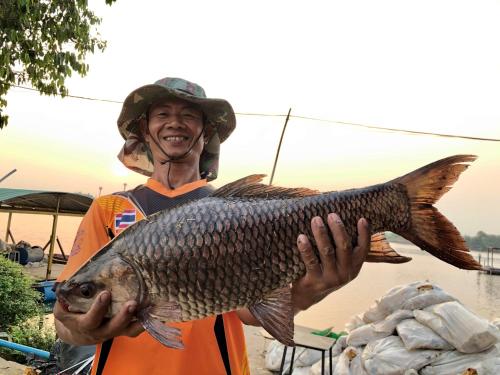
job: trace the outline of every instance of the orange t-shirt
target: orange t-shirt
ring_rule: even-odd
[[[216,316],[203,319],[179,323],[167,323],[182,330],[182,338],[185,348],[181,350],[165,347],[146,332],[135,338],[121,336],[98,345],[91,375],[110,375],[125,374],[130,375],[197,374],[201,375],[226,374],[225,368],[214,331]],[[95,199],[81,223],[67,264],[57,281],[66,280],[105,244],[110,240],[109,232],[115,235],[131,224],[144,218],[144,214],[128,198],[118,195],[108,195]],[[242,324],[235,311],[222,315],[226,342],[231,372],[232,375],[249,375],[248,361]],[[150,178],[144,186],[168,198],[175,198],[206,185],[206,179],[193,182],[174,190],[170,190],[157,181]]]

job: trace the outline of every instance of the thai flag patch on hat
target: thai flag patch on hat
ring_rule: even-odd
[[[122,212],[115,215],[115,229],[116,231],[120,231],[135,223],[136,221],[136,210],[134,209],[127,209]]]

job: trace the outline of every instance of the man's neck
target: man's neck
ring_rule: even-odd
[[[183,163],[167,163],[154,169],[154,171],[151,177],[164,185],[165,187],[174,189],[184,185],[188,183],[196,181],[201,179],[199,171],[198,166],[195,167],[187,165]]]

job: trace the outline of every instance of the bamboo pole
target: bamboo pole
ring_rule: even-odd
[[[56,232],[58,220],[61,196],[59,194],[57,201],[56,211],[54,215],[52,230],[51,236],[51,240],[48,259],[47,269],[46,276],[46,280],[50,280],[49,279],[51,273],[53,258],[54,250],[56,239]]]
[[[292,108],[289,108],[289,109],[283,128],[278,146],[274,163],[270,179],[269,185],[272,185],[273,180],[277,163],[280,151],[281,146],[285,132],[290,116]]]
[[[5,242],[7,243],[8,241],[10,230],[12,216],[12,212],[9,212],[7,226],[5,238]]]

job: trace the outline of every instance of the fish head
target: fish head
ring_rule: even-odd
[[[56,295],[59,302],[65,309],[71,312],[85,313],[89,311],[95,300],[103,291],[109,291],[111,294],[111,303],[108,311],[105,317],[111,317],[117,314],[127,301],[135,300],[139,303],[141,299],[141,281],[139,275],[130,263],[118,256],[112,257],[102,257],[88,262],[67,280],[59,284],[56,289]]]

